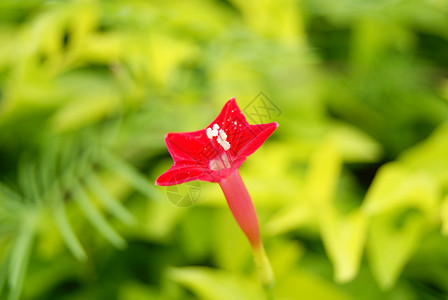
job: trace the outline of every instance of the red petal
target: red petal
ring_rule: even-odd
[[[239,126],[236,128],[243,128],[249,125],[244,115],[237,105],[235,99],[236,98],[231,98],[225,105],[218,116],[208,127],[212,127],[215,124],[219,124],[220,128],[225,130],[228,135],[229,135],[228,129],[234,128],[234,124],[235,120]]]
[[[203,167],[195,166],[179,166],[173,165],[170,169],[158,177],[155,183],[158,185],[165,186],[175,185],[195,180],[204,180],[210,177],[209,173],[212,171]]]
[[[240,158],[249,156],[261,146],[264,142],[273,132],[278,127],[277,123],[262,124],[256,125],[250,125],[236,103],[235,98],[231,98],[225,105],[218,116],[209,126],[211,128],[214,124],[218,124],[227,134],[227,140],[230,144],[230,148],[229,150],[234,160],[239,160]]]
[[[276,129],[279,125],[273,121],[272,123],[255,125],[249,125],[245,132],[241,136],[238,144],[235,144],[235,153],[236,151],[235,157],[247,157],[257,150]]]
[[[210,141],[206,135],[206,129],[197,131],[181,133],[169,133],[165,136],[165,140],[168,150],[172,157],[175,162],[180,161],[191,161],[208,167],[210,158],[210,150],[214,150],[209,146]]]

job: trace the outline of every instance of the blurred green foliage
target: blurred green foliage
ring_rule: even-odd
[[[448,218],[448,0],[345,0],[341,1],[303,0],[81,1],[1,0],[0,11],[0,299],[263,299],[248,244],[234,221],[216,184],[203,183],[199,202],[191,208],[178,208],[167,200],[164,188],[153,186],[154,179],[172,164],[162,139],[166,132],[199,130],[210,123],[228,98],[235,96],[241,108],[250,108],[262,91],[282,113],[267,120],[281,123],[275,135],[240,168],[257,208],[266,247],[276,275],[275,295],[279,299],[440,299],[448,298],[448,256],[447,252]]]

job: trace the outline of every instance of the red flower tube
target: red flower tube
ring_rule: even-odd
[[[230,209],[236,221],[250,242],[263,285],[271,285],[273,281],[272,271],[261,240],[256,212],[249,194],[239,174],[238,169],[248,156],[255,152],[275,130],[279,125],[274,122],[266,124],[250,125],[241,111],[238,107],[234,98],[227,102],[218,116],[207,128],[198,131],[181,133],[170,133],[165,136],[165,140],[168,150],[174,161],[173,166],[156,180],[156,184],[164,186],[173,185],[195,180],[218,182],[222,189]]]

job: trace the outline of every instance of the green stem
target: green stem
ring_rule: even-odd
[[[275,297],[273,288],[272,284],[271,286],[268,286],[264,285],[263,287],[266,297],[267,300],[275,300]]]
[[[265,250],[262,243],[261,243],[255,247],[252,247],[255,262],[261,282],[262,283],[264,288],[271,291],[272,293],[272,289],[274,285],[274,278],[272,269],[268,258],[265,252]]]

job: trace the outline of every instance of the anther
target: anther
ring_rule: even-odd
[[[218,144],[222,146],[224,150],[226,150],[230,149],[230,143],[226,141],[227,137],[227,135],[224,131],[223,129],[219,129],[219,125],[218,124],[214,124],[212,128],[207,128],[206,133],[206,134],[209,139],[213,139],[213,137],[217,137],[216,142],[217,140]]]

